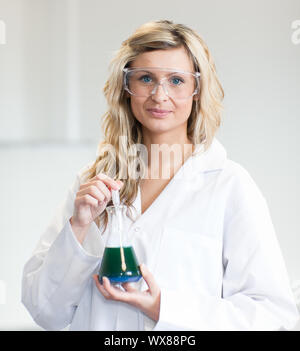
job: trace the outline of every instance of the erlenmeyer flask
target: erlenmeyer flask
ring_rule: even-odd
[[[131,244],[123,225],[125,223],[124,219],[126,215],[127,207],[124,205],[119,205],[115,206],[107,206],[106,209],[108,216],[108,236],[98,276],[100,283],[102,283],[102,277],[104,276],[108,278],[111,283],[119,284],[127,282],[137,282],[142,276],[139,267],[138,261],[133,247]]]

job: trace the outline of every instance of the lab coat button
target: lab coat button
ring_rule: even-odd
[[[135,232],[139,232],[141,228],[139,227],[135,227],[134,230]]]

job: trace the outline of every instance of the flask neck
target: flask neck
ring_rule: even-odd
[[[127,207],[123,205],[116,206],[111,206],[105,207],[108,215],[108,235],[106,245],[106,247],[118,247],[125,246],[123,247],[131,246],[128,241],[128,236],[125,228],[126,218],[126,211]]]

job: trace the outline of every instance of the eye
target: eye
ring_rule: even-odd
[[[144,75],[140,77],[139,80],[144,83],[148,83],[151,82],[152,78],[148,75]]]
[[[180,85],[185,82],[184,81],[182,78],[178,77],[173,77],[170,79],[172,84],[175,85]]]

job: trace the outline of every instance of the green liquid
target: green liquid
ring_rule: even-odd
[[[104,253],[101,265],[99,272],[99,280],[102,284],[102,277],[105,276],[113,283],[136,282],[141,278],[141,273],[139,269],[138,263],[133,247],[129,246],[130,247],[123,247],[126,269],[124,272],[122,269],[121,252],[120,247],[106,247]]]

